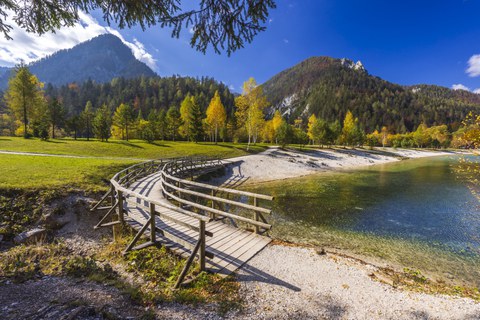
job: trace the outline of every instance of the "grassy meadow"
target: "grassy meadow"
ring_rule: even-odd
[[[212,157],[229,158],[263,151],[265,146],[251,146],[248,152],[245,144],[219,143],[218,145],[207,143],[177,142],[156,142],[151,144],[139,140],[127,141],[114,140],[107,142],[65,139],[53,139],[45,142],[39,139],[26,139],[15,137],[0,138],[0,151],[37,153],[78,157],[64,157],[29,155],[0,154],[0,190],[17,189],[47,189],[56,188],[81,189],[87,191],[101,191],[106,189],[108,179],[116,172],[136,162],[151,159],[168,158],[201,155]]]
[[[204,143],[161,141],[150,143],[140,140],[132,140],[128,141],[120,140],[109,140],[109,142],[101,142],[97,140],[92,140],[80,139],[76,140],[70,139],[52,139],[45,141],[36,138],[26,139],[19,137],[0,137],[0,151],[24,152],[95,157],[149,159],[170,158],[177,157],[201,155],[213,157],[227,158],[241,156],[246,154],[259,152],[264,150],[266,147],[261,145],[251,146],[247,152],[247,144],[219,143],[216,145],[212,143]]]

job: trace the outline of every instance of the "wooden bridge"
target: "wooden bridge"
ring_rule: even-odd
[[[220,160],[210,160],[203,158],[182,159],[150,161],[134,165],[117,173],[111,180],[111,188],[92,209],[108,211],[94,228],[113,226],[120,224],[127,224],[139,231],[124,252],[142,249],[153,245],[163,246],[188,259],[186,264],[176,283],[175,288],[181,284],[194,259],[198,259],[201,270],[217,273],[226,276],[236,270],[266,246],[272,240],[262,234],[272,228],[263,215],[270,214],[270,210],[259,205],[259,201],[272,201],[273,197],[254,193],[219,187],[197,182],[195,178],[207,173],[219,170],[223,165]],[[146,242],[136,245],[142,237],[147,238]],[[109,204],[101,208],[102,203]]]

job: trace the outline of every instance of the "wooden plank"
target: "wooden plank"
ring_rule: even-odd
[[[267,240],[263,239],[257,239],[255,242],[251,243],[247,246],[245,246],[244,252],[240,254],[236,253],[235,255],[236,259],[237,259],[235,263],[233,262],[227,265],[222,269],[217,272],[219,275],[226,276],[232,273],[239,268],[249,260],[253,257],[270,243],[271,239]]]

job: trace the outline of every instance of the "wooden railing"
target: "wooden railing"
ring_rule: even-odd
[[[272,226],[265,219],[264,214],[270,214],[271,210],[259,206],[258,199],[273,201],[273,197],[255,193],[226,188],[218,187],[190,180],[179,178],[178,175],[185,175],[196,170],[221,165],[220,160],[206,160],[198,162],[181,159],[167,162],[161,171],[162,181],[162,189],[166,197],[176,201],[178,203],[209,213],[211,218],[215,219],[228,217],[234,220],[243,222],[255,226],[255,233],[262,233],[270,230]],[[234,207],[246,209],[253,213],[253,218],[244,217],[237,214],[216,208],[220,204],[226,204]],[[186,195],[193,196],[211,202],[210,206],[186,199]],[[228,199],[230,196],[247,198],[246,202]],[[192,188],[199,190],[194,192]],[[216,195],[218,194],[222,195],[222,197]],[[209,194],[205,193],[207,190]]]
[[[192,252],[174,287],[179,286],[195,258],[198,254],[201,271],[205,270],[206,257],[211,259],[215,256],[206,250],[206,237],[213,237],[212,233],[206,230],[206,223],[216,219],[228,218],[255,226],[255,233],[262,233],[272,229],[263,214],[269,214],[271,210],[258,206],[257,199],[273,200],[273,197],[254,193],[219,187],[193,181],[195,177],[223,166],[221,160],[210,160],[206,158],[186,158],[182,159],[162,160],[149,161],[131,166],[115,174],[110,181],[112,187],[91,210],[109,210],[94,228],[113,226],[125,223],[125,202],[131,203],[148,211],[149,215],[148,219],[125,249],[124,254],[131,250],[138,250],[157,244],[157,231],[190,250]],[[160,171],[160,181],[164,199],[154,199],[141,194],[130,189],[131,185],[140,179]],[[195,245],[165,230],[160,229],[156,224],[156,217],[168,220],[178,225],[185,227],[198,233],[198,238]],[[253,211],[253,219],[222,210],[217,207],[222,204]],[[197,223],[193,224],[182,221],[160,211],[160,207],[196,219]],[[135,246],[148,229],[150,229],[149,240],[141,245]],[[234,200],[228,199],[229,195],[246,197],[248,203],[251,199],[252,204]],[[110,205],[103,207],[99,206],[108,200]],[[117,220],[106,222],[109,217],[115,218],[116,213]],[[193,201],[187,196],[196,197],[197,201]],[[200,203],[210,201],[210,206]]]

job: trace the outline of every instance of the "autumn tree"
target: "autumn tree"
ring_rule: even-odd
[[[176,136],[178,132],[178,130],[181,124],[181,119],[180,114],[177,107],[173,106],[171,106],[168,110],[166,115],[166,119],[167,129],[169,135],[172,140],[175,141]]]
[[[248,136],[248,143],[247,150],[251,143],[251,142],[256,143],[259,133],[264,123],[264,109],[269,105],[265,95],[264,96],[262,87],[258,86],[254,78],[251,78],[243,84],[243,88],[242,95],[236,98],[235,99],[235,104],[237,108],[236,115],[239,127],[244,127]]]
[[[278,139],[277,135],[279,128],[284,120],[279,110],[276,110],[272,119],[272,128],[274,132],[275,138],[275,143],[278,143]]]
[[[140,1],[121,0],[113,1],[83,0],[49,1],[13,1],[9,0],[0,2],[0,30],[7,39],[11,39],[10,33],[13,27],[5,22],[9,16],[22,28],[29,32],[41,34],[54,31],[59,28],[72,26],[80,21],[79,12],[87,12],[100,11],[107,24],[114,23],[121,29],[138,25],[144,30],[148,27],[158,24],[162,27],[172,27],[172,37],[178,38],[183,28],[191,28],[191,33],[190,45],[205,54],[210,44],[218,54],[222,50],[226,50],[228,54],[243,47],[245,42],[250,43],[257,34],[265,29],[264,23],[267,21],[270,10],[276,7],[274,0],[240,1],[221,0],[213,1],[200,1],[198,5],[185,4],[180,0],[162,0]]]
[[[91,102],[92,101],[87,101],[84,111],[81,113],[81,117],[83,126],[85,129],[86,133],[87,141],[90,139],[92,131],[93,126],[93,122],[95,114],[93,111],[93,106]]]
[[[134,114],[133,110],[131,106],[127,104],[121,103],[117,109],[115,111],[113,117],[113,124],[118,127],[121,128],[122,136],[122,140],[126,138],[127,142],[129,139],[129,129],[132,124],[133,124],[134,120]]]
[[[307,134],[313,145],[315,144],[315,136],[313,130],[314,127],[317,121],[317,117],[313,114],[309,117],[308,121],[307,130]]]
[[[227,118],[226,111],[221,101],[220,95],[219,95],[218,91],[215,91],[215,95],[211,100],[209,105],[206,111],[206,121],[209,127],[213,128],[214,136],[214,141],[216,145],[217,139],[219,129],[224,127],[226,123]]]
[[[415,143],[418,148],[422,148],[429,144],[431,138],[428,132],[428,127],[426,124],[422,123],[417,128],[415,132],[413,132],[413,138]]]
[[[45,103],[45,101],[42,89],[43,85],[29,70],[25,64],[22,63],[14,68],[14,76],[9,79],[8,88],[5,94],[5,99],[6,103],[16,118],[22,122],[24,126],[23,135],[26,139],[28,136],[28,125],[30,120],[35,117],[35,113],[39,114],[41,112],[37,112]]]
[[[381,130],[381,137],[382,147],[385,148],[389,141],[388,140],[388,130],[386,126],[383,126]]]
[[[180,111],[181,125],[180,125],[178,130],[180,134],[183,138],[190,139],[190,133],[189,131],[191,127],[190,121],[191,121],[193,109],[192,98],[191,94],[187,94],[182,102],[180,106]]]
[[[65,120],[65,110],[59,99],[55,98],[48,103],[48,116],[52,132],[52,139],[55,139],[55,129],[63,124]]]
[[[345,117],[341,134],[340,139],[341,143],[345,145],[354,146],[359,144],[363,144],[365,138],[363,130],[359,127],[358,122],[358,118],[354,118],[353,114],[349,110]]]
[[[93,120],[93,130],[96,137],[102,141],[106,141],[107,143],[111,133],[112,118],[110,111],[106,105],[102,105],[95,113],[95,116]]]

